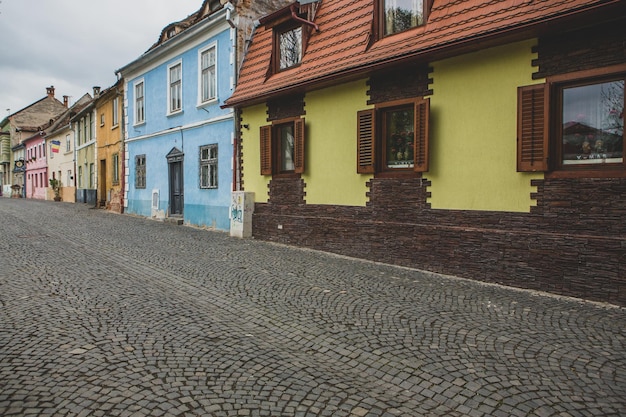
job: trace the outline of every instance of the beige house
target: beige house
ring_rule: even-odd
[[[46,146],[48,158],[48,178],[60,181],[60,196],[62,201],[69,202],[75,202],[76,198],[74,144],[74,132],[70,127],[70,121],[71,117],[82,109],[85,105],[91,101],[91,95],[85,94],[70,108],[58,118],[56,122],[47,130],[46,141]],[[51,201],[54,197],[54,191],[50,186],[47,192],[46,199]]]

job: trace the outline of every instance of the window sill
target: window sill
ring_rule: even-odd
[[[293,172],[287,172],[283,173],[276,173],[272,175],[272,178],[300,178],[301,176],[301,174]]]
[[[199,102],[196,107],[199,109],[212,105],[216,103],[219,103],[219,101],[217,97],[215,97],[203,102]]]
[[[374,174],[374,178],[421,178],[421,173],[410,170],[404,170],[402,171],[391,171],[379,172]]]
[[[575,178],[626,178],[626,171],[621,167],[617,167],[612,169],[608,168],[604,169],[566,170],[561,170],[548,172],[544,175],[546,179]]]
[[[183,109],[172,112],[168,112],[166,115],[166,117],[170,117],[179,115],[183,113]]]

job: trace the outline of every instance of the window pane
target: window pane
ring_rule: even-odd
[[[385,0],[384,2],[385,34],[387,35],[400,32],[416,26],[424,24],[423,11],[423,0]]]
[[[414,159],[414,152],[413,148],[414,144],[414,110],[413,106],[384,112],[385,146],[385,151],[386,159],[385,164],[386,168],[409,168],[413,167]]]
[[[144,108],[144,83],[140,83],[135,86],[136,106],[136,123],[143,122],[145,117]]]
[[[212,187],[217,187],[217,165],[214,163],[209,166],[210,170],[210,181],[209,185]]]
[[[285,69],[291,67],[301,62],[302,42],[302,28],[299,27],[280,34],[280,62],[279,69]]]
[[[181,73],[181,65],[179,64],[170,69],[170,111],[174,111],[182,109],[182,96]]]
[[[202,165],[201,168],[201,187],[208,187],[209,185],[209,166],[207,165]]]
[[[215,64],[215,49],[213,48],[202,53],[201,58],[201,91],[202,95],[201,99],[203,102],[215,98],[216,93]]]
[[[574,165],[623,162],[624,94],[624,80],[569,88],[563,88],[563,114],[562,161],[563,165]]]
[[[279,127],[278,132],[280,136],[280,171],[294,171],[295,167],[294,162],[294,140],[293,125],[290,124]]]

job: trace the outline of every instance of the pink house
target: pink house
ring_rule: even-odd
[[[46,147],[45,138],[45,132],[41,131],[25,140],[24,139],[26,168],[25,177],[26,198],[42,199],[46,199],[47,191],[49,185],[47,169]]]

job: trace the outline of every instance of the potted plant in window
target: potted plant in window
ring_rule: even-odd
[[[60,191],[61,185],[60,181],[52,177],[49,181],[51,187],[54,193],[54,201],[61,201]]]

